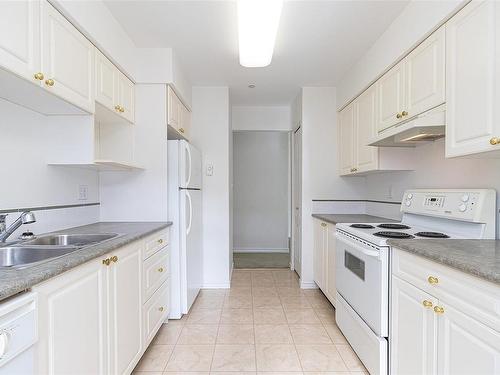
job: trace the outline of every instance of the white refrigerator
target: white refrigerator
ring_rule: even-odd
[[[200,290],[202,279],[203,254],[202,249],[202,164],[201,153],[185,140],[169,140],[168,145],[168,204],[169,218],[172,222],[170,246],[171,256],[171,296],[170,319],[178,319],[188,312]]]

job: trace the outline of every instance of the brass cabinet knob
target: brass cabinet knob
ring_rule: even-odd
[[[50,87],[54,86],[55,82],[53,79],[47,79],[46,81],[45,79],[45,84]]]
[[[120,105],[115,105],[115,107],[114,107],[116,111],[120,112],[120,107],[121,109]]]
[[[121,106],[120,105],[120,110],[118,110],[122,113],[125,112],[125,108]]]
[[[408,115],[408,112],[407,111],[403,111],[401,115],[403,116],[401,117],[406,116]]]
[[[322,227],[326,227],[328,225],[325,223],[321,223],[321,224]]]
[[[158,239],[157,243],[158,242],[160,244],[164,243],[163,242],[163,239]]]
[[[500,144],[500,138],[496,137],[494,137],[490,139],[490,143],[491,145],[495,145]]]
[[[429,276],[428,279],[427,279],[430,284],[438,284],[439,280],[437,277]]]
[[[182,133],[183,133],[186,131],[182,128],[181,128],[178,130]]]
[[[444,308],[439,306],[435,306],[434,308],[434,312],[438,314],[443,314],[445,310],[444,309]]]
[[[164,271],[163,267],[159,267],[161,268],[158,268],[158,272],[160,272],[160,273]]]
[[[41,80],[40,81],[44,79],[44,77],[43,73],[39,72],[34,74],[34,78],[37,80]]]
[[[397,120],[398,119],[402,118],[402,114],[398,113],[396,116]]]
[[[118,257],[116,255],[112,257],[111,256],[111,261],[116,263],[118,261]]]
[[[161,312],[165,311],[164,310],[164,307],[159,307],[158,311],[159,310]]]
[[[108,258],[103,260],[102,259],[102,263],[107,266],[109,266],[111,262],[112,261]]]
[[[426,300],[425,299],[422,303],[424,307],[429,308],[431,308],[433,305],[434,304],[430,301]]]

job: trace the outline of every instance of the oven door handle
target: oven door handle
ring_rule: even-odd
[[[373,257],[378,258],[380,258],[380,252],[373,250],[367,249],[352,241],[345,237],[341,236],[337,233],[337,238],[341,241],[348,244],[349,246],[353,247],[357,250],[364,254],[364,255]]]

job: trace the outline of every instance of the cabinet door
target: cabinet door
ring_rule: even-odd
[[[314,250],[313,254],[314,276],[314,280],[318,286],[321,290],[325,290],[325,262],[324,264],[325,257],[325,253],[327,242],[327,229],[328,225],[323,222],[318,220],[314,220]]]
[[[179,127],[179,132],[187,139],[189,139],[190,133],[191,114],[187,108],[181,103],[180,104],[180,113],[181,111],[180,119],[181,119]]]
[[[437,106],[445,102],[445,28],[443,26],[431,35],[408,55],[405,60],[406,68],[406,105],[403,109],[408,113],[405,118],[413,117]]]
[[[377,129],[379,132],[394,125],[402,120],[401,113],[405,106],[405,98],[404,81],[405,66],[404,62],[400,62],[380,78],[376,83],[378,99],[377,118]]]
[[[127,78],[124,74],[117,70],[116,71],[117,93],[117,102],[122,108],[121,116],[133,123],[135,120],[135,100],[134,83]]]
[[[364,172],[378,169],[378,148],[373,146],[368,146],[368,142],[376,136],[376,93],[375,86],[372,86],[361,94],[355,101],[355,113],[356,133],[355,145],[356,158],[355,156],[357,172]]]
[[[10,71],[20,76],[38,83],[34,78],[34,74],[40,72],[40,44],[39,33],[40,21],[39,17],[40,7],[40,3],[37,1],[21,0],[23,1],[0,1],[0,67]]]
[[[331,303],[336,307],[336,286],[335,282],[336,256],[336,225],[330,224],[329,223],[327,231],[327,251],[326,272],[326,294]]]
[[[432,309],[439,301],[428,294],[408,283],[392,275],[391,300],[391,318],[390,343],[391,373],[395,374],[416,375],[425,374],[429,375],[436,374],[437,363],[436,356],[437,332],[437,316]]]
[[[498,109],[498,99],[497,95],[499,79],[498,74],[500,61],[499,44],[500,4],[495,1],[475,1],[470,3],[446,23],[446,95],[447,99],[446,128],[446,156],[450,157],[471,154],[500,149],[500,145],[491,145],[490,140],[494,137],[500,137],[500,123],[494,114]]]
[[[140,244],[133,244],[111,256],[116,256],[117,260],[109,265],[109,309],[108,313],[110,338],[110,374],[117,374],[130,373],[140,358],[142,343],[142,305],[141,300],[142,280],[141,276],[142,260],[140,248]]]
[[[39,325],[39,340],[36,346],[36,373],[45,374],[108,374],[107,367],[107,322],[106,318],[107,298],[107,270],[100,259],[86,264],[33,288],[38,295]]]
[[[96,48],[95,53],[95,69],[96,87],[95,100],[109,109],[115,111],[115,107],[118,103],[116,101],[117,94],[116,93],[115,73],[116,69],[112,63],[99,51]]]
[[[438,373],[445,375],[466,375],[473,374],[477,375],[500,374],[500,332],[494,330],[484,325],[473,318],[464,314],[443,302],[440,302],[440,306],[444,308],[444,312],[439,316],[438,341]]]
[[[180,102],[175,93],[169,85],[167,91],[168,105],[167,112],[167,124],[171,126],[176,129],[180,128],[179,127],[180,121]]]
[[[354,106],[352,103],[346,107],[339,113],[338,130],[338,145],[339,171],[340,175],[350,174],[353,170],[355,164],[354,157],[354,139],[355,135],[354,120]]]
[[[65,18],[47,2],[42,1],[42,24],[41,28],[42,42],[42,51],[41,56],[42,68],[45,78],[43,86],[53,93],[90,113],[94,112],[95,99],[93,74],[94,54],[94,46]]]

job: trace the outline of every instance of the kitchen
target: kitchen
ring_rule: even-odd
[[[292,372],[500,374],[499,264],[497,206],[500,130],[495,120],[499,7],[495,1],[382,1],[378,2],[304,1],[4,1],[0,5],[0,89],[2,176],[0,195],[2,269],[0,273],[0,373],[47,373]],[[233,152],[232,131],[287,131],[290,138],[289,235],[290,269],[233,269]]]

